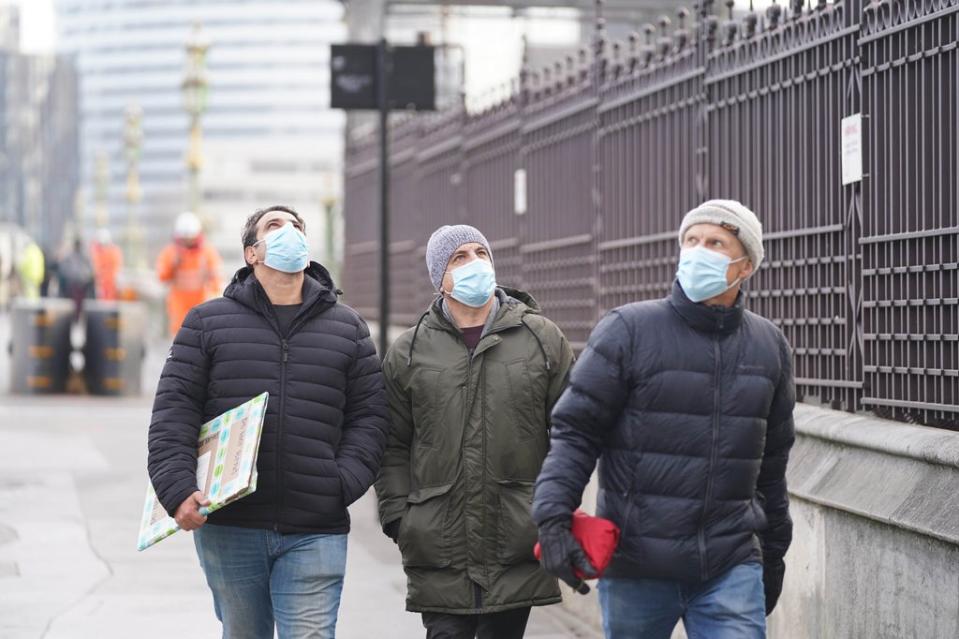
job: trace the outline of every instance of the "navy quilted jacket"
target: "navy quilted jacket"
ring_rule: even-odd
[[[350,308],[339,303],[330,276],[323,267],[313,262],[306,272],[302,306],[286,335],[282,335],[271,302],[249,268],[239,270],[222,297],[192,308],[176,336],[157,389],[149,435],[148,471],[162,505],[171,514],[195,489],[197,431],[201,424],[261,393],[270,392],[257,466],[259,474],[257,491],[210,515],[208,523],[274,530],[291,533],[342,533],[350,530],[347,506],[365,493],[378,472],[388,433],[388,411],[380,364],[364,321]]]
[[[793,536],[785,477],[788,454],[794,440],[793,411],[795,398],[788,343],[772,322],[744,310],[742,295],[733,308],[716,308],[690,302],[677,283],[667,299],[630,304],[613,310],[597,325],[571,375],[570,384],[552,413],[551,448],[537,483],[532,513],[537,523],[568,516],[575,509],[599,457],[598,515],[613,520],[622,530],[621,542],[606,576],[643,577],[697,582],[708,580],[744,561],[781,562]]]

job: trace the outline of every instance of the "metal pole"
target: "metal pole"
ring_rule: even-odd
[[[389,343],[388,337],[389,327],[390,302],[389,261],[390,252],[389,233],[389,152],[388,139],[389,133],[388,124],[389,108],[388,85],[390,57],[386,38],[382,37],[379,43],[377,61],[377,93],[379,112],[380,158],[379,166],[380,192],[380,262],[379,266],[380,276],[379,353],[381,358],[385,357]]]

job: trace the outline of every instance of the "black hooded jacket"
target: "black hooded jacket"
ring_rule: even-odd
[[[788,454],[794,440],[793,411],[795,398],[789,348],[783,334],[768,320],[744,310],[742,295],[732,309],[691,303],[677,282],[667,299],[626,305],[610,312],[595,328],[552,415],[551,448],[537,482],[533,507],[533,519],[539,524],[551,519],[570,517],[599,457],[598,515],[613,520],[621,529],[620,545],[605,576],[655,578],[691,582],[707,581],[747,561],[763,561],[767,566],[780,564],[790,543],[792,530],[785,476]]]
[[[302,307],[283,336],[271,302],[249,267],[238,271],[222,297],[192,308],[175,338],[158,386],[149,433],[148,472],[162,506],[171,514],[196,488],[196,453],[199,428],[203,423],[263,392],[270,393],[257,464],[259,474],[257,491],[211,514],[207,523],[274,530],[289,533],[346,533],[349,529],[347,506],[365,493],[378,472],[389,428],[387,404],[380,363],[364,321],[354,310],[337,302],[337,294],[327,270],[313,262],[305,272]]]

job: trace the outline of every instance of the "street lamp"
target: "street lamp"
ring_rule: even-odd
[[[138,166],[141,153],[143,136],[142,131],[142,109],[137,105],[131,105],[126,108],[123,137],[124,147],[127,166],[127,181],[126,196],[128,207],[127,254],[129,263],[139,270],[146,267],[142,244],[142,233],[138,223],[138,206],[142,198]]]
[[[184,78],[181,86],[183,94],[185,110],[190,118],[189,148],[186,158],[186,162],[189,175],[189,192],[188,209],[198,213],[200,202],[200,194],[199,175],[203,165],[201,117],[207,106],[208,84],[206,73],[206,57],[210,43],[204,32],[200,23],[195,23],[186,43],[187,63]]]
[[[106,152],[101,149],[95,154],[95,168],[94,172],[95,178],[94,182],[95,184],[95,224],[97,228],[103,228],[108,226],[109,222],[109,216],[107,202],[107,195],[109,180],[109,161]]]
[[[324,175],[324,187],[321,203],[325,213],[325,230],[324,263],[335,283],[339,275],[339,263],[337,259],[336,252],[337,209],[338,201],[335,185],[335,175],[328,170]]]

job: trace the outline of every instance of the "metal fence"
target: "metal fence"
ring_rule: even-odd
[[[684,9],[620,43],[606,39],[599,2],[592,46],[545,70],[524,69],[502,99],[479,111],[455,110],[396,122],[392,133],[393,193],[392,298],[394,324],[412,324],[432,297],[422,255],[430,233],[441,224],[467,222],[482,228],[492,242],[499,282],[529,290],[579,349],[600,315],[621,303],[665,296],[674,277],[678,248],[675,232],[684,213],[709,196],[739,199],[759,213],[764,226],[767,261],[749,284],[750,308],[780,325],[793,347],[800,397],[847,410],[867,409],[897,419],[959,429],[959,0],[883,0],[863,5],[857,0],[808,5],[799,0],[733,20],[706,0],[692,14]],[[351,142],[347,154],[345,283],[348,301],[371,317],[376,307],[376,163],[373,139]],[[862,179],[842,184],[842,118],[861,113]],[[515,203],[518,170],[525,173],[526,207]]]

